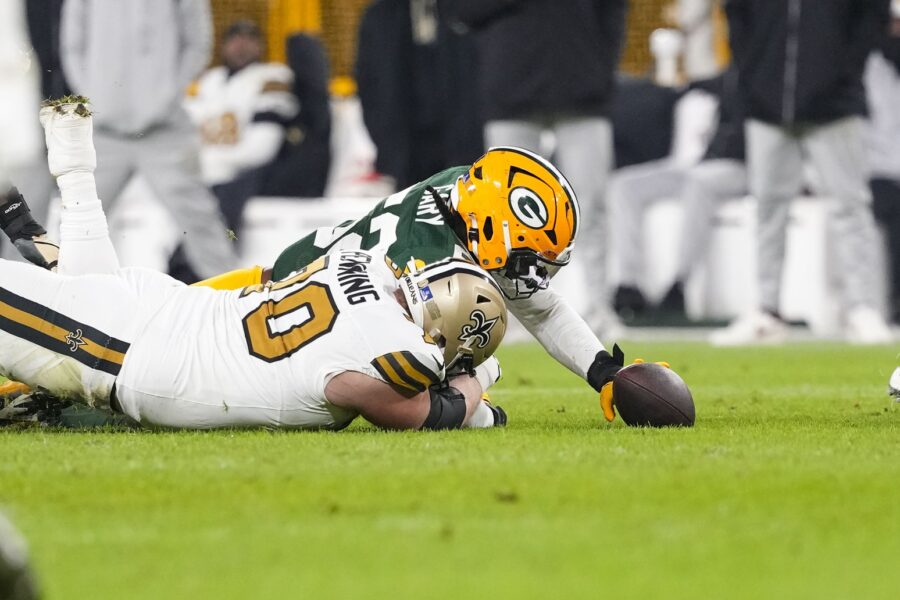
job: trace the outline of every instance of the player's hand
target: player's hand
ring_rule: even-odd
[[[657,364],[666,368],[671,369],[670,363],[666,361],[655,361],[655,364]],[[631,364],[639,364],[647,362],[643,359],[641,358],[637,358],[633,360]]]
[[[616,373],[624,366],[624,353],[616,343],[613,347],[613,353],[611,354],[605,350],[598,352],[587,373],[587,382],[599,393],[607,383],[611,382]]]
[[[588,382],[597,389],[599,383],[600,403],[604,418],[611,423],[616,417],[615,408],[614,377],[624,365],[624,354],[616,343],[613,348],[613,355],[603,351],[598,354],[588,373]],[[660,361],[658,364],[667,368],[671,368],[668,362]],[[642,358],[636,358],[632,364],[637,364],[645,362]]]
[[[603,414],[605,418],[608,422],[612,422],[616,418],[615,405],[614,380],[611,380],[602,387],[600,391],[600,403]],[[658,361],[655,363],[667,368],[671,368],[669,363],[664,361]],[[643,359],[638,358],[634,360],[632,364],[645,363]]]
[[[600,395],[600,403],[604,418],[610,423],[614,420],[616,415],[615,410],[614,387],[613,381],[610,381],[601,388]]]

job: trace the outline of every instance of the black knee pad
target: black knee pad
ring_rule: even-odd
[[[465,396],[456,388],[449,386],[442,387],[433,385],[429,390],[431,402],[430,411],[421,429],[439,430],[444,429],[457,429],[461,427],[466,415],[466,407]]]

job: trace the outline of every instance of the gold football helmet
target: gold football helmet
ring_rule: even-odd
[[[446,371],[470,371],[490,357],[499,345],[506,331],[508,315],[502,292],[490,276],[469,261],[457,258],[450,258],[426,266],[418,270],[412,268],[409,273],[401,277],[400,284],[414,322],[442,348]]]
[[[459,179],[450,199],[450,207],[466,225],[465,241],[469,250],[481,267],[489,271],[499,271],[517,284],[517,297],[547,287],[551,275],[561,266],[569,262],[580,219],[578,203],[569,182],[555,167],[542,157],[521,148],[495,147],[478,159],[466,174]]]

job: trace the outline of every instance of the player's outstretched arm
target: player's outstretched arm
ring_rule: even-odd
[[[462,427],[483,403],[482,398],[483,391],[478,379],[465,375],[453,378],[447,386],[433,386],[429,389],[408,397],[389,384],[359,372],[348,371],[335,376],[326,387],[326,398],[334,405],[356,411],[374,425],[387,429],[449,429]]]
[[[508,301],[507,305],[510,311],[555,359],[574,373],[586,380],[597,353],[605,350],[602,343],[568,302],[551,288],[538,291],[530,297]]]

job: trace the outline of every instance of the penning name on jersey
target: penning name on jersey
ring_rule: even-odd
[[[355,305],[363,303],[370,299],[377,301],[379,296],[369,276],[367,266],[372,260],[372,254],[360,252],[345,251],[341,253],[338,268],[337,279],[344,294],[351,305]]]

